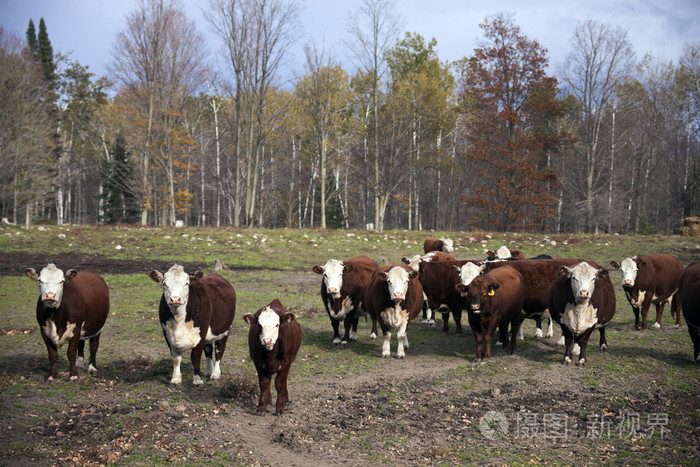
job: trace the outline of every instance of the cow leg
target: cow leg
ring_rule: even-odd
[[[551,317],[547,320],[549,320],[549,322],[546,335],[545,337],[550,340],[553,336],[553,321]]]
[[[350,339],[350,334],[352,326],[352,322],[353,320],[350,316],[346,316],[346,317],[343,322],[344,326],[344,335],[341,341],[341,345],[347,345]]]
[[[606,328],[604,327],[600,327],[599,330],[600,335],[599,350],[604,351],[606,351],[608,347],[605,332],[606,332]]]
[[[463,331],[461,323],[462,311],[461,306],[458,306],[452,309],[452,315],[455,322],[456,327],[456,331],[455,334],[460,335],[464,332]]]
[[[257,410],[258,413],[262,413],[267,411],[267,407],[272,401],[270,384],[271,382],[271,377],[267,375],[261,375],[259,372],[258,377],[259,381],[260,395]]]
[[[427,304],[424,297],[424,300],[422,306],[422,317],[421,324],[427,324],[429,323],[430,315],[432,314],[430,309]],[[425,298],[425,293],[424,296]]]
[[[594,326],[585,331],[580,337],[579,341],[580,351],[579,357],[577,365],[582,366],[586,366],[586,351],[588,340],[594,329]]]
[[[275,379],[275,388],[277,393],[276,404],[276,414],[278,415],[282,414],[285,408],[289,401],[288,395],[287,384],[287,380],[291,365],[291,363],[285,363],[280,370]]]
[[[635,329],[640,330],[641,328],[640,314],[640,310],[639,307],[632,305],[633,312],[635,317]]]
[[[214,343],[214,355],[213,370],[210,376],[210,379],[219,379],[221,375],[220,365],[226,348],[228,336],[224,336]]]
[[[538,318],[538,319],[535,320],[536,326],[536,331],[534,337],[537,338],[541,338],[543,337],[542,324],[542,320]]]
[[[204,384],[203,383],[201,371],[201,358],[204,345],[204,341],[202,339],[199,344],[192,349],[191,354],[191,359],[194,369],[193,384],[198,385]]]
[[[686,322],[691,340],[693,343],[694,352],[693,355],[695,363],[700,363],[700,327],[686,319]]]
[[[508,333],[508,321],[504,320],[499,322],[498,326],[499,340],[501,343],[503,350],[510,346],[510,341]]]
[[[49,372],[48,381],[52,381],[58,377],[57,372],[57,361],[58,355],[57,348],[51,340],[45,336],[43,332],[40,333],[45,343],[47,349],[49,361]]]
[[[171,350],[173,369],[172,376],[170,382],[172,384],[180,384],[182,380],[181,375],[180,367],[182,358],[182,354],[178,353],[174,350]]]
[[[358,334],[357,332],[359,320],[359,313],[356,313],[353,319],[352,319],[350,336],[350,340],[355,341],[359,340],[358,339]]]
[[[574,337],[572,332],[566,327],[562,325],[561,327],[564,340],[565,350],[564,356],[563,363],[568,365],[568,364],[572,363],[572,349],[573,345]]]
[[[407,327],[408,321],[406,318],[399,326],[397,330],[397,338],[398,342],[397,349],[397,358],[405,358],[405,348],[408,348],[408,342],[406,329]]]
[[[386,358],[390,357],[390,343],[391,333],[383,330],[383,335],[382,356],[384,358]]]
[[[70,367],[70,380],[74,381],[78,379],[77,357],[77,353],[80,340],[80,326],[76,326],[75,333],[68,342],[68,350],[67,350]]]
[[[671,312],[675,320],[675,328],[681,328],[681,320],[680,322],[681,309],[680,300],[677,289],[673,295],[671,301]]]
[[[449,330],[449,311],[446,313],[441,313],[443,322],[443,333],[447,334]]]
[[[372,327],[370,337],[372,340],[376,339],[378,334],[377,327],[377,320],[373,315],[372,318]]]
[[[213,358],[214,344],[205,344],[203,348],[204,353],[206,357],[206,367],[205,376],[210,376],[213,372]]]
[[[339,331],[339,325],[341,323],[337,320],[331,317],[331,323],[333,330],[334,336],[333,340],[333,344],[336,345],[340,344],[341,342]]]
[[[641,316],[642,320],[641,329],[644,330],[648,329],[647,324],[647,317],[649,309],[651,305],[651,296],[650,296],[644,300],[642,304],[641,311]]]
[[[519,328],[521,324],[519,317],[514,317],[516,318],[511,318],[510,323],[511,328],[510,333],[511,333],[510,338],[511,339],[510,346],[510,353],[511,355],[515,353],[517,345],[517,335],[519,331]]]
[[[100,334],[97,335],[90,338],[90,361],[87,370],[89,375],[96,376],[98,372],[96,365],[96,356],[99,346],[100,338]],[[85,343],[82,340],[81,343]]]
[[[483,333],[476,330],[472,327],[472,331],[474,335],[476,345],[476,349],[475,360],[477,362],[483,359],[483,351],[482,347],[483,343]]]
[[[84,353],[85,341],[81,339],[78,343],[77,360],[76,365],[82,369],[84,369],[85,365],[84,364]]]
[[[656,320],[654,324],[651,326],[656,329],[657,329],[661,327],[661,321],[665,305],[665,301],[660,301],[656,303]]]

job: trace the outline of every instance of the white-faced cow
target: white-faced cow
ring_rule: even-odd
[[[391,331],[396,331],[398,341],[397,358],[405,358],[405,350],[409,345],[406,330],[408,323],[419,314],[423,301],[423,290],[416,271],[403,264],[380,266],[373,274],[365,296],[365,305],[370,315],[380,323],[383,333],[382,357],[390,357],[390,345]]]
[[[257,410],[259,414],[267,411],[267,406],[272,403],[271,386],[272,376],[276,374],[275,381],[275,388],[277,393],[276,404],[276,414],[282,414],[289,399],[287,385],[287,381],[291,365],[295,359],[302,341],[301,327],[293,314],[288,312],[277,299],[259,310],[254,314],[250,313],[244,314],[244,320],[250,325],[248,339],[250,356],[254,363],[259,380],[260,394]]]
[[[694,350],[693,356],[696,363],[700,363],[700,261],[694,261],[687,266],[681,275],[679,282],[678,292],[681,304],[682,312],[687,324],[689,333],[693,344]]]
[[[424,245],[424,253],[428,253],[432,251],[442,251],[446,253],[451,253],[454,248],[453,240],[448,238],[444,238],[438,239],[430,238],[425,240]]]
[[[503,246],[498,248],[495,252],[491,250],[487,251],[487,256],[486,260],[490,261],[499,260],[506,260],[525,259],[525,258],[521,251],[516,249],[511,249],[507,246]]]
[[[406,257],[402,258],[402,262],[406,264],[416,271],[420,272],[421,263],[447,261],[453,261],[456,259],[451,255],[441,251],[433,251],[422,255],[415,255],[411,257]],[[423,317],[421,323],[426,324],[434,325],[435,323],[433,310],[428,303],[428,298],[425,294],[425,288],[424,291],[424,303],[422,309]]]
[[[659,329],[665,304],[670,302],[672,314],[676,321],[675,326],[680,327],[680,306],[676,292],[683,267],[681,262],[673,256],[664,254],[643,255],[627,258],[620,263],[612,260],[611,265],[621,271],[623,289],[635,315],[635,329],[647,329],[647,315],[650,307],[653,303],[657,311],[656,320],[652,327]],[[640,320],[640,308],[641,310],[641,323]]]
[[[378,267],[377,263],[365,255],[341,261],[333,259],[327,261],[324,266],[314,266],[313,271],[324,276],[321,285],[321,297],[332,324],[334,334],[333,343],[345,345],[351,340],[356,341],[358,337],[357,332],[359,317],[365,312],[364,301],[364,295],[374,270]],[[344,324],[344,336],[342,341],[339,334],[339,324],[341,320]],[[376,322],[373,322],[371,338],[376,338]]]
[[[491,342],[498,326],[504,348],[509,348],[509,353],[513,354],[516,349],[516,338],[521,322],[521,314],[525,289],[523,278],[515,269],[504,267],[489,271],[472,279],[466,287],[462,285],[460,289],[466,292],[466,301],[469,322],[476,341],[476,361],[491,357]],[[510,324],[510,340],[508,334],[508,328]]]
[[[25,274],[31,279],[38,281],[40,289],[36,307],[36,316],[48,353],[50,369],[48,378],[49,382],[58,377],[57,368],[58,348],[68,342],[67,354],[70,366],[70,380],[78,379],[78,365],[83,366],[85,340],[90,339],[90,360],[87,373],[97,375],[96,356],[99,345],[99,339],[109,313],[109,292],[105,281],[93,271],[77,271],[71,268],[65,273],[51,262],[38,273],[32,268],[25,269]]]
[[[451,311],[456,327],[456,334],[462,334],[461,318],[464,301],[457,287],[460,281],[458,272],[460,267],[465,264],[467,260],[449,260],[436,262],[424,262],[420,264],[418,277],[423,289],[425,303],[423,307],[442,312],[443,333],[449,333],[449,315]]]
[[[152,280],[162,285],[163,291],[159,306],[159,316],[163,334],[171,352],[173,367],[173,372],[170,384],[180,384],[182,380],[180,368],[183,353],[191,349],[191,359],[194,369],[193,384],[198,385],[203,383],[200,367],[202,351],[207,355],[207,375],[212,379],[219,379],[221,374],[220,365],[236,310],[236,295],[233,287],[228,280],[217,274],[204,275],[199,269],[192,274],[187,274],[182,266],[175,264],[164,274],[156,270],[150,271],[149,276]]]
[[[582,262],[572,267],[562,265],[559,277],[551,289],[549,304],[550,315],[561,327],[565,342],[564,363],[568,364],[572,362],[573,345],[578,344],[580,349],[577,365],[586,365],[586,349],[589,338],[594,329],[598,328],[600,332],[600,350],[607,350],[607,342],[605,336],[605,326],[612,318],[615,312],[615,292],[607,270]]]

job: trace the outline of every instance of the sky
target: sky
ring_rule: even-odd
[[[427,40],[436,38],[438,55],[441,61],[452,61],[471,55],[482,35],[479,26],[487,16],[500,12],[513,12],[515,22],[525,36],[540,43],[550,54],[550,75],[563,63],[571,49],[571,37],[578,24],[589,19],[624,28],[639,58],[648,52],[662,61],[677,64],[685,43],[700,40],[700,0],[394,0],[397,14],[403,18],[404,30],[420,34]],[[117,34],[125,28],[125,16],[135,9],[135,0],[0,0],[0,27],[23,38],[30,18],[38,29],[39,18],[44,18],[54,51],[69,56],[98,76],[106,76]],[[328,52],[350,72],[354,71],[351,58],[343,44],[349,37],[346,26],[349,13],[357,10],[363,0],[300,0],[302,31],[283,73],[289,81],[303,72],[304,60],[303,45],[312,43]],[[181,0],[187,16],[196,23],[197,29],[206,38],[211,58],[219,58],[221,46],[201,12],[209,5],[208,0]]]

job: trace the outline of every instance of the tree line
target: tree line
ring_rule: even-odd
[[[346,49],[354,55],[353,70],[344,69],[327,49],[312,42],[305,45],[304,70],[291,86],[283,86],[280,73],[300,32],[298,2],[283,0],[210,0],[204,17],[218,39],[225,70],[216,71],[200,34],[177,0],[138,0],[114,42],[108,77],[97,77],[80,63],[52,50],[46,24],[41,18],[38,34],[31,19],[24,39],[0,29],[0,180],[0,215],[10,223],[110,224],[230,226],[243,227],[416,229],[566,232],[672,233],[682,218],[700,213],[699,105],[700,101],[700,42],[689,42],[675,64],[648,55],[638,59],[624,29],[592,20],[581,21],[570,39],[569,55],[553,76],[548,73],[548,51],[524,34],[510,13],[497,13],[484,19],[479,45],[453,64],[439,60],[436,41],[404,30],[391,0],[366,0],[348,16]]]

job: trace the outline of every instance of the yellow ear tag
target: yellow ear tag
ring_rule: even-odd
[[[494,290],[490,290],[488,293],[489,296],[491,296],[495,295],[495,291]]]

